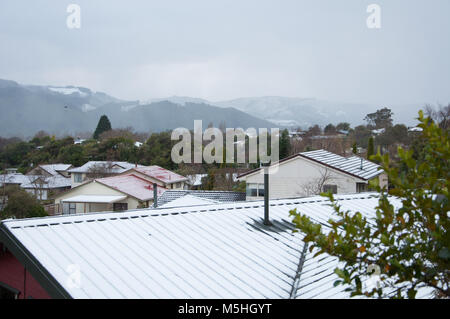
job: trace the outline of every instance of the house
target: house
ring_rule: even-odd
[[[153,182],[132,173],[128,174],[96,179],[88,181],[72,188],[70,190],[55,197],[55,203],[58,207],[57,210],[59,214],[75,214],[106,211],[122,211],[139,208],[150,207],[153,202],[154,190]],[[162,187],[157,187],[158,197],[166,190]]]
[[[33,175],[50,177],[51,176],[62,176],[67,178],[70,177],[68,170],[74,167],[70,164],[42,164],[37,166],[27,173],[26,175]]]
[[[380,170],[380,166],[374,163],[357,156],[345,157],[323,150],[312,151],[296,154],[281,160],[270,168],[269,185],[269,194],[270,198],[277,198],[304,197],[331,191],[336,194],[348,194],[364,192],[368,191],[368,184],[370,180],[376,180],[382,187],[387,185],[388,181],[386,173]],[[247,183],[247,200],[256,200],[264,197],[264,169],[259,168],[240,175],[238,179]]]
[[[135,166],[125,171],[121,174],[134,174],[159,185],[161,187],[168,189],[172,189],[183,190],[188,188],[189,184],[189,180],[188,178],[156,165],[151,166]]]
[[[289,210],[296,209],[316,221],[325,222],[332,217],[334,211],[326,198],[318,197],[270,201],[270,227],[263,224],[264,202],[216,204],[200,206],[142,210],[119,213],[106,213],[49,217],[19,220],[5,220],[0,223],[0,242],[5,245],[7,254],[0,257],[0,292],[19,298],[36,298],[45,297],[37,288],[42,288],[51,298],[112,299],[137,298],[178,298],[257,299],[350,298],[345,286],[333,286],[337,276],[334,271],[339,264],[336,258],[325,254],[316,256],[317,249],[310,250],[303,240],[304,234],[293,231],[292,219],[289,215]],[[367,217],[375,217],[378,198],[372,194],[336,195],[343,210],[356,211]],[[431,289],[420,289],[416,298],[428,298],[432,296]],[[22,287],[33,279],[40,285],[31,289]],[[391,203],[396,210],[401,207],[400,199],[390,198]],[[18,260],[14,266],[10,261],[12,257]],[[24,266],[28,272],[25,279],[23,274]],[[12,277],[12,267],[17,267]]]
[[[68,172],[71,176],[72,183],[72,187],[77,186],[89,180],[102,177],[118,175],[119,174],[139,165],[126,162],[110,161],[89,161],[80,167],[74,168],[69,169]]]
[[[70,178],[65,177],[58,173],[54,176],[49,174],[45,171],[43,171],[47,173],[42,173],[42,175],[31,175],[29,172],[26,176],[20,173],[0,175],[0,188],[4,185],[14,185],[22,188],[34,195],[40,200],[47,200],[54,195],[64,191],[71,188],[71,183]],[[36,174],[39,171],[35,171]]]

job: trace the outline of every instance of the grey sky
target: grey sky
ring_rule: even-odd
[[[271,95],[307,97],[349,102],[376,103],[385,105],[407,103],[450,103],[450,0],[370,0],[309,0],[166,0],[162,1],[50,0],[31,1],[17,0],[1,0],[0,5],[0,78],[15,80],[24,84],[80,85],[124,99],[144,99],[177,95],[219,100],[248,96],[264,96]],[[381,6],[382,29],[377,30],[366,28],[367,4],[376,3]],[[67,29],[66,24],[66,8],[71,2],[81,5],[81,29]]]

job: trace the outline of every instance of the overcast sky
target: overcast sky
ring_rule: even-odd
[[[297,97],[313,97],[334,101],[391,104],[422,103],[450,103],[450,0],[370,0],[308,0],[162,0],[156,1],[64,0],[1,0],[0,5],[0,78],[13,80],[26,84],[59,85],[79,85],[123,99],[145,99],[177,95],[198,97],[216,101],[240,97],[273,95]],[[369,29],[366,24],[367,6],[375,2],[381,6],[381,29]],[[81,6],[81,29],[70,29],[66,27],[67,7],[71,2]]]

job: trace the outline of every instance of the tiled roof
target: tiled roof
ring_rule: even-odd
[[[214,191],[192,190],[167,190],[162,196],[158,198],[158,206],[163,205],[177,199],[189,194],[197,197],[202,198],[213,200],[219,202],[231,202],[246,201],[246,194],[241,192],[221,191]]]
[[[121,175],[110,177],[97,179],[94,181],[112,188],[136,198],[142,201],[153,200],[153,183],[150,182],[133,174],[126,175]],[[158,187],[158,195],[161,195],[167,190],[161,187]]]
[[[35,268],[29,270],[50,274],[42,282],[50,281],[55,289],[55,294],[77,298],[308,298],[349,298],[349,293],[344,291],[346,287],[332,285],[337,278],[334,270],[338,264],[337,258],[326,255],[314,256],[315,250],[311,252],[302,240],[303,234],[294,232],[289,211],[295,208],[316,221],[325,222],[332,216],[332,209],[322,197],[270,201],[270,216],[273,226],[263,226],[264,202],[253,202],[134,211],[122,213],[102,213],[21,220],[8,220],[1,222],[0,233],[23,246],[24,259],[34,260]],[[374,216],[378,199],[368,194],[336,196],[344,210],[359,211],[366,216]],[[79,269],[79,286],[68,278],[68,269]],[[391,199],[391,203],[397,208],[402,204],[399,200]],[[427,297],[427,291],[418,293],[418,297]]]
[[[140,173],[159,180],[167,184],[179,182],[188,180],[188,178],[161,167],[160,166],[152,165],[154,166],[149,166],[133,167],[132,170],[134,170]]]
[[[298,153],[283,159],[278,162],[280,165],[289,160],[301,157],[314,161],[320,164],[361,179],[364,180],[369,180],[381,174],[383,171],[379,169],[380,165],[376,164],[361,157],[355,156],[345,157],[323,150]],[[252,170],[242,174],[237,178],[240,178],[258,172],[261,168]]]

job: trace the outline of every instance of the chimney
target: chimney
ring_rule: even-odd
[[[270,221],[269,212],[269,171],[270,163],[267,163],[262,165],[264,169],[264,225],[268,226],[272,225]]]
[[[153,193],[154,204],[154,208],[157,208],[158,206],[158,202],[157,204],[158,199],[157,190],[158,187],[156,183],[153,183],[153,191],[154,195]]]

